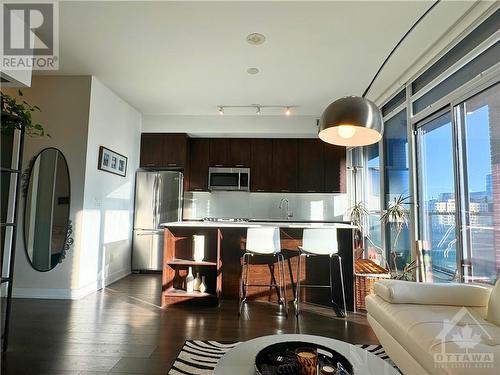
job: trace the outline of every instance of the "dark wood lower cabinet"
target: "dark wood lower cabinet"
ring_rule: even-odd
[[[162,301],[163,306],[187,302],[210,303],[216,296],[223,299],[237,299],[239,295],[239,283],[241,272],[241,257],[245,250],[246,228],[177,228],[165,228],[165,248],[164,252],[166,261],[163,274]],[[329,284],[328,263],[324,256],[311,257],[304,261],[300,275],[297,274],[298,247],[302,242],[302,229],[281,228],[282,251],[286,260],[286,276],[287,299],[291,302],[294,298],[294,291],[298,276],[305,284]],[[193,234],[204,234],[206,238],[206,247],[207,261],[214,264],[190,264],[195,269],[211,275],[208,282],[211,295],[207,296],[188,295],[182,292],[176,293],[172,289],[176,270],[186,273],[191,261],[191,243]],[[347,309],[352,312],[354,305],[352,229],[338,229],[339,254],[342,258],[342,266],[344,278]],[[278,272],[273,257],[262,257],[254,256],[251,261],[249,277],[249,284],[270,284],[272,272],[277,278]],[[331,306],[329,288],[318,290],[310,288],[303,288],[301,301]],[[266,287],[249,287],[247,294],[248,299],[277,302],[277,289]],[[336,259],[331,273],[334,281],[334,300],[339,306],[343,306],[341,291],[340,275]],[[188,260],[185,264],[171,264],[172,257]],[[217,273],[211,274],[216,269]]]

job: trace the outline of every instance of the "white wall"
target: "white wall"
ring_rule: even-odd
[[[60,298],[70,298],[78,283],[79,263],[79,256],[75,250],[81,246],[83,197],[84,193],[86,153],[91,80],[90,76],[61,76],[57,77],[37,76],[33,77],[32,88],[23,89],[24,99],[31,104],[39,106],[43,111],[33,113],[34,121],[42,123],[51,137],[36,138],[26,137],[23,158],[23,169],[27,168],[29,162],[38,152],[47,147],[56,147],[61,150],[67,160],[70,173],[71,185],[71,195],[70,218],[73,222],[75,244],[64,261],[49,272],[38,272],[32,268],[27,259],[22,235],[23,231],[23,219],[24,199],[19,200],[19,225],[17,235],[17,242],[13,293],[15,297]],[[17,94],[17,90],[4,90],[12,95]]]
[[[139,164],[141,114],[134,109],[101,83],[97,78],[93,77],[92,81],[85,175],[85,187],[83,209],[83,220],[80,271],[78,283],[81,293],[91,292],[129,274],[131,270],[131,237],[133,221],[135,171]],[[99,148],[102,145],[128,157],[127,176],[123,177],[106,172],[97,169]]]
[[[206,137],[206,136],[219,137],[271,137],[280,138],[293,137],[297,138],[306,137],[317,137],[316,117],[312,116],[273,116],[263,115],[259,116],[253,115],[215,115],[195,115],[191,116],[183,115],[143,115],[142,132],[182,132],[187,133],[191,136]]]

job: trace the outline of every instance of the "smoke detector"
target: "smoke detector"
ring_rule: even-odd
[[[254,75],[259,73],[259,69],[255,67],[249,67],[251,68],[247,68],[247,73],[251,75]]]
[[[252,33],[248,35],[247,34],[246,40],[249,44],[254,45],[259,45],[264,43],[266,39],[266,38],[263,34],[259,33]]]

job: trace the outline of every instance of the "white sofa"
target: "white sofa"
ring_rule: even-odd
[[[435,374],[500,374],[500,279],[494,287],[466,284],[431,284],[392,280],[385,280],[375,283],[374,294],[367,297],[366,302],[369,323],[386,351],[405,375]]]

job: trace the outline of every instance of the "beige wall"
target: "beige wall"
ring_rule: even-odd
[[[73,222],[75,244],[64,261],[51,271],[42,273],[34,270],[28,262],[26,257],[22,235],[22,216],[24,205],[22,198],[19,204],[19,226],[17,236],[16,260],[14,274],[14,296],[62,298],[69,298],[77,284],[79,268],[78,263],[78,255],[75,251],[81,244],[82,211],[83,207],[87,139],[90,98],[91,76],[64,76],[58,77],[38,76],[33,78],[32,87],[23,89],[24,99],[31,104],[39,106],[42,110],[34,114],[34,120],[43,124],[47,133],[51,134],[51,138],[46,137],[40,138],[26,137],[23,158],[23,168],[26,169],[30,161],[38,152],[47,147],[57,147],[66,157],[70,171],[71,187],[71,200],[70,217]],[[7,90],[11,94],[16,94],[17,90]]]

